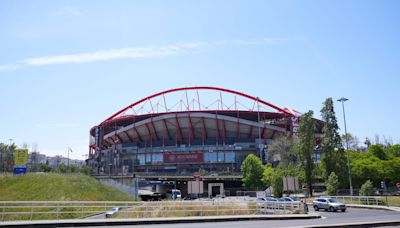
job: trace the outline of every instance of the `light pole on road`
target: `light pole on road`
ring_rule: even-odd
[[[348,172],[349,183],[350,191],[350,195],[353,196],[353,189],[352,185],[351,170],[350,162],[349,149],[348,137],[347,133],[346,120],[345,115],[344,102],[348,100],[347,98],[343,97],[339,99],[336,101],[342,102],[343,115],[344,119],[345,132],[346,148],[347,154]]]

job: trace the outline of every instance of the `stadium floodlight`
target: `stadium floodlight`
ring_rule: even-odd
[[[347,154],[348,172],[349,183],[350,191],[350,195],[353,196],[353,189],[352,184],[351,171],[350,160],[349,151],[349,147],[347,131],[346,120],[345,115],[344,102],[348,101],[349,99],[343,97],[337,100],[338,101],[342,103],[343,114],[344,120],[345,132],[346,148]]]

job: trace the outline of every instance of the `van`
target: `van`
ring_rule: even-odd
[[[167,199],[178,200],[182,199],[181,198],[181,191],[178,189],[172,189],[168,191],[166,195]]]

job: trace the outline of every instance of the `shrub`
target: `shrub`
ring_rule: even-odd
[[[327,189],[328,195],[336,195],[337,190],[339,186],[339,183],[337,175],[336,176],[335,172],[331,172],[331,173],[328,178],[327,187]]]
[[[374,192],[373,191],[373,186],[371,181],[369,180],[367,180],[361,187],[359,194],[361,196],[372,196]]]

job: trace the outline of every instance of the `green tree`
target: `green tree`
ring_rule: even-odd
[[[282,197],[283,193],[283,172],[282,167],[280,164],[275,171],[272,177],[272,181],[273,195],[274,197],[278,198]]]
[[[373,155],[381,160],[387,160],[387,155],[383,147],[384,146],[378,145],[371,145],[369,148],[369,153],[370,151],[372,155],[373,153]]]
[[[243,177],[242,181],[243,181],[245,187],[249,190],[258,190],[263,188],[263,183],[262,179],[264,170],[264,166],[259,158],[253,154],[249,154],[243,162],[241,166],[241,172],[243,173]]]
[[[327,98],[323,104],[321,111],[322,120],[324,121],[324,125],[322,131],[322,139],[321,143],[322,149],[322,158],[321,162],[324,169],[324,177],[327,178],[330,173],[334,172],[338,175],[341,180],[345,180],[347,171],[345,151],[343,150],[341,138],[338,132],[339,129],[336,118],[332,98]]]
[[[400,157],[400,144],[395,144],[397,145],[393,145],[389,147],[388,148],[388,153],[389,153],[394,156],[396,157]]]
[[[315,141],[314,135],[315,131],[315,124],[313,118],[312,119],[313,112],[309,111],[301,116],[298,131],[298,138],[295,145],[296,151],[297,151],[301,167],[304,171],[305,177],[305,182],[308,186],[311,194],[312,194],[313,172],[314,167],[314,163],[312,157],[314,151]]]
[[[11,172],[13,171],[14,161],[14,152],[16,148],[16,146],[14,143],[9,145],[2,143],[0,143],[0,167],[2,172]]]
[[[49,161],[47,160],[45,164],[41,164],[40,169],[42,172],[50,172],[52,171],[52,167],[49,165]]]
[[[373,185],[371,181],[369,180],[367,180],[361,187],[359,193],[360,196],[372,196],[373,194]]]
[[[265,188],[267,188],[271,186],[272,184],[272,180],[275,173],[275,170],[269,165],[267,166],[266,166],[263,172],[262,181]]]
[[[336,195],[338,187],[339,187],[339,181],[337,176],[333,171],[329,176],[327,183],[327,189],[328,195],[334,196],[335,195]]]
[[[58,167],[58,171],[61,173],[66,173],[67,171],[67,166],[63,163],[61,163]]]

